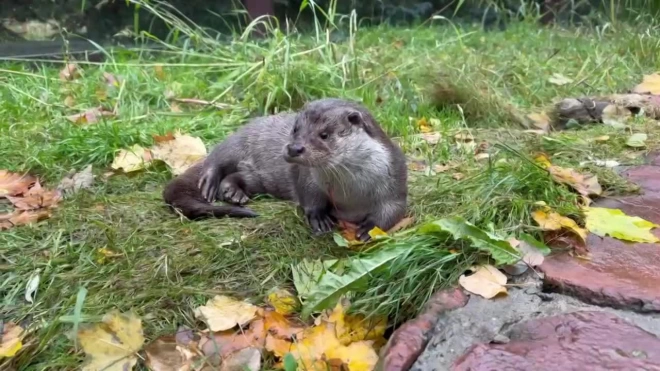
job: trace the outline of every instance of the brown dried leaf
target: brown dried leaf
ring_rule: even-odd
[[[174,140],[175,138],[173,133],[171,132],[169,132],[164,135],[152,135],[153,138],[155,143],[168,142],[166,141]]]
[[[187,371],[192,370],[193,363],[199,358],[197,354],[185,345],[177,342],[176,336],[170,335],[166,335],[158,338],[145,347],[146,359],[146,366],[153,371]]]
[[[412,217],[406,217],[402,219],[386,232],[389,234],[392,234],[396,232],[404,229],[408,227],[414,223],[414,218]]]
[[[492,298],[502,293],[506,294],[507,290],[505,286],[507,282],[507,277],[496,268],[490,265],[486,265],[471,269],[475,272],[469,276],[462,275],[459,279],[459,284],[465,289],[470,292],[481,296],[487,299]]]
[[[103,77],[105,80],[106,84],[107,84],[112,87],[118,88],[120,86],[121,82],[121,78],[119,78],[110,73],[107,72],[103,72]]]
[[[207,151],[203,142],[200,138],[175,132],[174,139],[169,141],[157,142],[151,149],[154,159],[163,160],[169,167],[174,175],[179,175],[207,155]]]
[[[9,358],[15,356],[19,350],[23,347],[22,338],[24,331],[22,327],[11,322],[8,322],[3,324],[2,332],[0,338],[0,360],[5,357]]]
[[[114,117],[115,113],[107,110],[102,107],[95,107],[97,108],[92,108],[80,113],[65,117],[70,121],[76,124],[92,124],[98,122],[100,118],[105,117]]]
[[[261,367],[261,353],[259,349],[250,347],[251,348],[245,348],[233,353],[225,359],[223,361],[221,365],[220,371],[259,371]]]
[[[16,211],[12,213],[0,215],[0,230],[4,230],[9,229],[13,227],[35,223],[48,218],[51,216],[51,212],[47,209],[40,209],[42,210],[28,211]]]
[[[215,107],[217,109],[226,109],[232,107],[230,106],[231,105],[214,102],[212,102],[200,99],[188,98],[175,98],[174,101],[179,103],[186,104],[209,106]]]
[[[453,179],[457,180],[461,180],[465,178],[465,175],[462,173],[454,173],[452,176]]]
[[[61,194],[58,190],[50,191],[43,189],[38,180],[33,187],[23,194],[23,197],[17,197],[7,196],[7,197],[17,210],[34,210],[42,208],[47,208],[56,207],[61,198]]]
[[[86,166],[86,168],[79,172],[63,178],[57,188],[61,192],[65,194],[73,194],[77,192],[82,189],[86,189],[90,188],[93,182],[94,178],[92,171],[92,165]]]
[[[203,354],[211,359],[214,364],[218,364],[220,360],[225,358],[237,351],[247,348],[252,348],[263,349],[266,341],[266,333],[263,319],[258,319],[251,322],[247,329],[240,329],[236,331],[230,330],[209,333],[199,341],[199,348]]]
[[[28,191],[29,187],[37,181],[35,177],[25,174],[22,175],[20,174],[10,172],[7,170],[0,170],[0,197],[13,196],[19,195],[24,193]]]
[[[441,138],[442,137],[440,133],[438,132],[427,132],[429,133],[424,133],[423,132],[422,137],[428,144],[433,145],[437,144]]]
[[[293,323],[293,322],[283,315],[273,310],[265,310],[263,314],[264,326],[265,330],[271,336],[282,339],[291,339],[304,331],[304,327]]]
[[[545,133],[549,132],[550,125],[550,121],[551,121],[548,115],[544,112],[539,112],[541,113],[535,113],[529,114],[528,113],[527,118],[532,122],[533,126],[541,130]]]
[[[80,77],[80,70],[79,66],[75,63],[69,63],[64,66],[64,68],[59,72],[59,76],[62,81],[70,81]]]

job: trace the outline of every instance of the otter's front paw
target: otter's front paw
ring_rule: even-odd
[[[220,182],[220,172],[217,168],[213,167],[208,167],[206,166],[202,169],[200,178],[198,182],[198,187],[201,193],[203,198],[208,202],[212,202],[216,200],[218,195],[218,189]]]
[[[326,210],[322,210],[314,209],[312,210],[306,210],[305,213],[306,218],[312,230],[315,235],[319,235],[331,232],[336,223]]]
[[[376,227],[376,224],[368,218],[361,222],[358,226],[358,228],[356,233],[356,237],[359,241],[364,242],[366,242],[370,240],[371,236],[369,235],[369,231]]]

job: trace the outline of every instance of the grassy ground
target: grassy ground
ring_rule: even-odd
[[[147,339],[172,332],[180,325],[196,325],[191,310],[215,294],[225,293],[261,301],[266,291],[275,286],[291,287],[290,265],[304,258],[331,258],[349,254],[329,237],[314,240],[292,205],[263,198],[251,206],[264,216],[254,220],[211,220],[195,222],[182,221],[163,206],[160,191],[171,176],[163,169],[151,169],[134,176],[103,177],[117,150],[135,144],[152,145],[152,136],[178,129],[202,138],[209,148],[232,131],[250,115],[299,107],[305,100],[326,95],[363,100],[390,134],[399,140],[409,155],[432,164],[453,161],[461,164],[457,170],[432,175],[411,171],[411,212],[419,221],[459,214],[482,226],[513,233],[530,228],[531,204],[541,199],[568,215],[576,215],[573,195],[522,158],[539,149],[554,155],[553,162],[575,165],[591,156],[601,159],[615,158],[624,163],[639,162],[639,154],[625,149],[626,132],[606,127],[552,134],[547,138],[523,133],[517,124],[501,120],[502,112],[491,111],[475,120],[455,109],[436,109],[425,89],[440,72],[477,81],[486,92],[525,110],[542,108],[558,97],[625,91],[657,68],[658,32],[639,29],[561,30],[520,22],[501,32],[485,33],[477,29],[457,30],[449,26],[363,29],[336,43],[327,42],[325,36],[279,36],[259,43],[237,41],[228,45],[215,44],[211,53],[179,49],[155,58],[132,54],[115,55],[102,65],[84,65],[83,77],[69,83],[58,80],[59,66],[37,68],[4,62],[0,79],[0,169],[32,171],[52,187],[70,170],[93,164],[99,178],[92,189],[63,202],[52,218],[33,227],[14,228],[0,233],[0,316],[14,320],[26,319],[39,328],[37,343],[18,357],[19,369],[73,369],[82,358],[65,334],[72,326],[57,319],[72,313],[80,286],[88,290],[82,313],[98,316],[112,308],[133,309],[142,316]],[[412,300],[414,311],[428,294],[461,272],[464,265],[460,263],[442,271],[427,271],[423,285],[397,278],[375,294],[388,297],[394,311],[403,300]],[[509,164],[496,170],[455,149],[452,136],[460,131],[470,131],[477,139],[489,142],[494,159],[509,158]],[[170,89],[179,97],[213,99],[233,106],[225,110],[184,109],[183,113],[173,113],[164,93]],[[88,126],[73,125],[65,116],[101,104],[118,107],[119,117]],[[422,117],[439,119],[436,129],[446,138],[433,147],[418,138],[416,121]],[[607,195],[618,194],[630,188],[608,169],[589,168],[598,174]],[[35,270],[40,270],[41,284],[33,306],[23,299],[25,284]],[[109,89],[102,80],[103,71],[124,78],[123,89]],[[555,72],[572,78],[576,83],[556,87],[546,80]],[[656,146],[655,127],[639,123],[634,130],[650,132],[650,147]],[[100,263],[99,248],[108,248],[119,255]],[[416,270],[433,265],[421,256],[413,263]],[[598,145],[588,139],[607,133],[612,138]],[[63,104],[69,94],[76,101],[73,108]],[[459,182],[452,177],[458,170],[467,176]],[[163,64],[163,76],[156,72],[155,63]]]

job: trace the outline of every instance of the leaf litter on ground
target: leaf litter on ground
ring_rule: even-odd
[[[487,299],[490,299],[500,294],[507,294],[507,290],[506,286],[507,281],[507,277],[492,265],[484,265],[479,267],[474,267],[470,269],[473,273],[469,276],[463,275],[459,278],[459,285],[469,292],[479,295]]]
[[[24,334],[24,330],[21,326],[11,322],[0,323],[1,327],[0,340],[0,360],[3,358],[10,358],[15,356],[23,347],[22,339]]]
[[[598,196],[602,194],[602,188],[599,183],[596,175],[586,174],[588,175],[582,174],[571,168],[565,168],[555,165],[553,165],[545,154],[540,154],[535,157],[535,161],[549,173],[555,182],[568,185],[582,195],[586,197],[593,195]]]
[[[104,117],[112,117],[116,116],[116,112],[108,110],[101,106],[97,107],[91,108],[77,114],[66,116],[68,120],[75,124],[93,124],[97,122]]]
[[[643,94],[647,94],[660,95],[660,74],[655,73],[648,75],[644,75],[642,82],[635,86],[632,90],[634,93]]]
[[[208,301],[206,305],[200,307],[195,310],[195,317],[204,321],[208,326],[211,331],[221,331],[230,329],[236,326],[241,326],[249,322],[255,318],[258,307],[246,302],[237,300],[227,296],[222,295],[218,295]]]
[[[626,142],[626,145],[633,148],[642,148],[646,146],[646,143],[645,143],[648,138],[647,134],[643,133],[635,133],[628,138]]]
[[[51,209],[57,206],[62,197],[60,190],[49,190],[42,187],[38,179],[29,175],[13,173],[3,169],[0,173],[0,199],[5,198],[13,205],[14,210],[0,215],[0,230],[4,230],[12,228],[16,226],[30,224],[49,218],[51,215]]]
[[[86,168],[79,172],[72,171],[60,181],[60,183],[56,189],[61,192],[66,196],[74,194],[81,190],[90,188],[92,185],[94,180],[94,176],[92,172],[92,165],[88,165]]]

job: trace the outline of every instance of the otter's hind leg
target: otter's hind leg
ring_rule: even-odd
[[[250,196],[258,191],[258,184],[252,184],[256,182],[250,175],[242,172],[236,172],[227,176],[220,182],[219,191],[219,199],[230,204],[243,205],[249,201]]]

